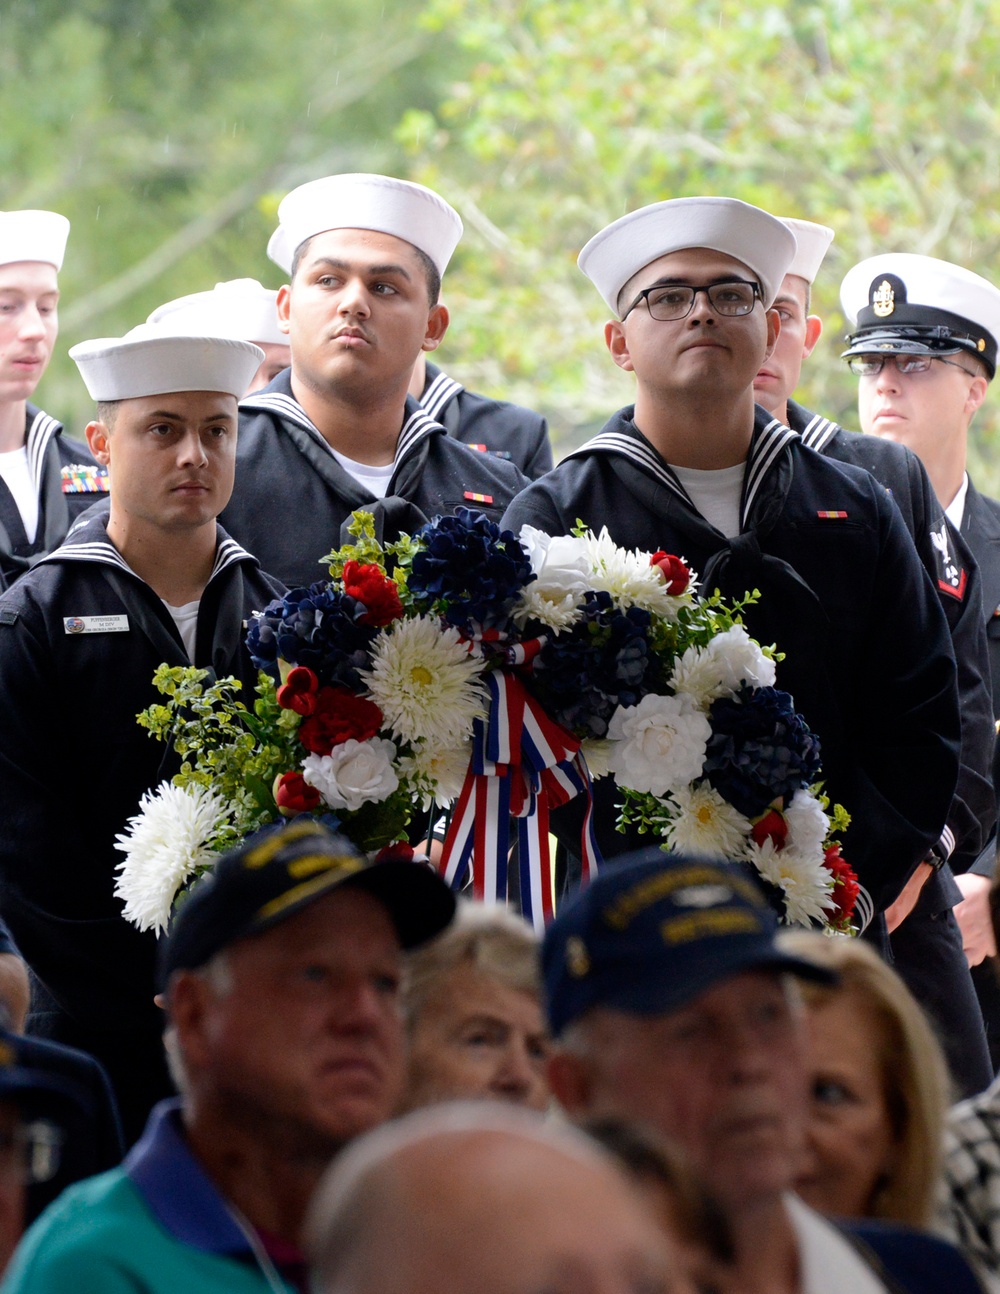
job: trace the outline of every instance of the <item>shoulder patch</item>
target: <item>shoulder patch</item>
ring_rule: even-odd
[[[64,494],[93,493],[107,493],[109,489],[109,479],[106,467],[84,464],[67,464],[61,468],[61,489]]]
[[[964,600],[968,577],[966,570],[960,565],[951,545],[947,522],[943,517],[939,528],[930,532],[935,562],[937,587],[939,591],[960,601]]]
[[[5,626],[10,626],[15,624],[19,617],[19,613],[15,610],[3,607],[0,611],[0,625]]]

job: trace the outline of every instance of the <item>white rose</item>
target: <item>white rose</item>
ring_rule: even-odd
[[[521,530],[519,538],[529,557],[536,579],[526,586],[514,614],[515,621],[521,626],[528,619],[538,619],[556,631],[569,627],[578,618],[579,604],[589,585],[589,570],[584,542],[572,536],[552,536],[526,524]]]
[[[790,803],[784,811],[788,826],[788,839],[785,846],[808,858],[822,858],[823,844],[829,831],[829,820],[818,800],[807,790],[799,789],[795,793]]]
[[[397,753],[394,744],[387,739],[376,737],[364,742],[350,739],[334,747],[329,756],[308,755],[302,766],[304,779],[318,790],[327,805],[336,810],[358,811],[365,803],[386,800],[398,787],[399,781],[392,765]]]
[[[701,774],[711,727],[707,717],[695,708],[687,696],[662,696],[649,694],[633,707],[619,707],[612,717],[607,736],[616,743],[609,759],[609,766],[618,785],[662,797],[676,787],[686,786]]]

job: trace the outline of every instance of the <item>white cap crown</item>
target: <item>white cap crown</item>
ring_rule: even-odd
[[[278,326],[276,307],[277,292],[263,287],[256,279],[242,278],[216,284],[213,290],[195,293],[172,300],[156,308],[147,318],[147,324],[165,327],[176,334],[224,337],[263,344],[289,345],[289,338]]]
[[[358,173],[329,176],[300,185],[284,198],[278,208],[279,226],[270,239],[267,250],[268,257],[289,274],[297,248],[314,235],[334,229],[363,229],[392,235],[413,245],[426,254],[442,277],[464,229],[458,213],[440,196],[425,186],[381,175]]]
[[[0,265],[22,262],[39,262],[53,264],[57,271],[62,267],[70,226],[69,220],[61,214],[42,210],[23,210],[0,213]]]
[[[800,277],[812,286],[828,250],[835,236],[835,231],[830,227],[801,219],[781,217],[781,222],[794,234],[796,241],[796,252],[791,264],[785,273]]]
[[[265,353],[250,342],[223,337],[179,335],[161,327],[145,324],[133,329],[122,338],[100,338],[79,343],[70,349],[69,355],[75,361],[90,395],[97,402],[111,402],[177,392],[212,391],[243,397]]]
[[[772,303],[795,252],[795,237],[783,223],[764,211],[739,200],[725,197],[692,197],[664,201],[646,206],[617,220],[589,240],[577,259],[581,270],[593,282],[611,310],[617,314],[619,293],[632,276],[662,255],[687,249],[705,248],[726,254],[741,262],[759,279],[765,307]]]

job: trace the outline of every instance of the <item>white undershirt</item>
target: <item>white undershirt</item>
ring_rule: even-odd
[[[705,470],[686,468],[670,465],[700,514],[727,537],[734,537],[740,533],[740,503],[746,464],[741,463],[732,467],[713,470]]]
[[[163,602],[176,625],[189,658],[193,663],[195,659],[198,614],[200,605],[200,599],[177,607]]]
[[[835,1227],[792,1194],[785,1197],[785,1205],[798,1242],[801,1288],[802,1294],[887,1294],[886,1286],[863,1260],[853,1246]]]
[[[962,523],[964,518],[964,511],[969,482],[968,474],[964,472],[962,484],[955,497],[945,510],[946,516],[957,530],[961,530]]]
[[[30,474],[26,446],[16,450],[0,453],[0,475],[10,492],[18,509],[29,543],[34,543],[36,537],[39,517],[39,500]]]
[[[376,498],[381,499],[385,497],[396,464],[392,463],[383,466],[361,463],[349,458],[331,447],[331,451],[341,466]]]

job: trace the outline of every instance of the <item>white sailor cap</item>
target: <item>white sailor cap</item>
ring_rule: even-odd
[[[849,348],[842,356],[879,352],[919,354],[952,354],[965,350],[983,360],[992,379],[996,370],[998,340],[1000,336],[1000,291],[984,278],[960,266],[923,255],[904,253],[887,253],[861,261],[846,274],[841,287],[841,300],[846,318],[857,328],[848,338]]]
[[[241,399],[265,355],[261,348],[246,341],[213,336],[179,335],[162,326],[143,324],[134,328],[122,338],[100,338],[79,343],[70,349],[69,355],[75,361],[90,395],[95,401],[110,402],[176,392],[201,391],[223,392]]]
[[[796,252],[791,264],[784,273],[802,277],[809,285],[813,284],[827,252],[835,236],[835,231],[827,226],[796,218],[780,217],[782,223],[792,232],[796,239]]]
[[[672,252],[692,248],[705,248],[724,253],[743,263],[759,279],[765,306],[771,305],[795,252],[795,237],[777,218],[740,200],[723,197],[691,197],[664,201],[641,208],[617,220],[590,239],[580,254],[577,262],[615,314],[619,313],[618,298],[622,288],[634,274],[659,257]]]
[[[177,334],[225,337],[264,344],[289,345],[288,336],[279,329],[276,310],[277,291],[264,288],[256,279],[242,278],[216,284],[213,290],[195,293],[172,300],[156,308],[147,318],[147,324],[163,326]]]
[[[62,267],[70,226],[69,220],[61,214],[40,210],[23,210],[0,213],[0,265],[22,262],[40,262],[52,264],[58,271]]]
[[[439,195],[422,185],[376,174],[351,173],[325,177],[300,185],[283,199],[278,208],[279,228],[271,235],[267,250],[268,257],[289,274],[297,247],[314,235],[334,229],[362,229],[389,234],[408,242],[425,253],[442,276],[462,234],[464,226],[458,213]]]

